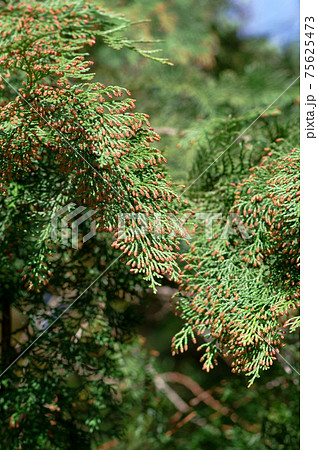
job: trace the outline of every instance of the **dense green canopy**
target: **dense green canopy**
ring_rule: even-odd
[[[0,199],[1,397],[1,449],[136,449],[143,448],[298,449],[299,203],[298,61],[296,47],[280,51],[261,38],[242,39],[226,14],[227,2],[202,0],[117,0],[67,3],[62,0],[19,2],[14,0],[0,4]],[[73,209],[90,212],[90,220],[82,221],[78,241],[74,242]],[[60,230],[61,210],[68,216]],[[208,226],[213,215],[213,233]]]

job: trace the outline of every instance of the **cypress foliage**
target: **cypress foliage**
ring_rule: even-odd
[[[86,448],[121,435],[130,409],[141,407],[144,397],[150,398],[154,389],[144,369],[148,358],[133,337],[138,320],[137,309],[144,287],[154,288],[163,274],[177,279],[178,231],[171,233],[180,202],[164,172],[165,159],[153,145],[159,138],[150,125],[147,115],[135,112],[135,103],[127,89],[93,82],[92,61],[87,60],[87,49],[100,39],[113,49],[128,48],[144,56],[166,63],[148,50],[138,48],[121,34],[131,23],[121,16],[84,1],[68,4],[60,1],[32,2],[2,5],[0,61],[1,79],[0,180],[0,247],[2,324],[1,385],[1,433],[4,437],[1,448],[68,448],[71,442],[74,448]],[[95,210],[98,235],[74,251],[51,238],[55,213],[70,204]],[[143,233],[135,233],[140,221],[138,214],[146,219]],[[13,325],[16,315],[22,324],[18,329]],[[125,233],[118,227],[124,221]],[[135,358],[144,363],[136,367]]]
[[[45,282],[49,281],[48,243],[53,215],[62,207],[75,199],[76,203],[98,211],[95,217],[99,230],[114,232],[118,231],[118,214],[145,214],[149,231],[157,226],[156,212],[161,214],[160,227],[156,233],[134,237],[133,229],[136,225],[136,218],[127,217],[125,238],[118,232],[113,246],[136,259],[131,271],[143,273],[153,288],[156,284],[155,279],[166,273],[172,276],[177,269],[174,250],[176,244],[170,236],[172,217],[180,202],[162,172],[161,165],[166,162],[160,151],[150,146],[160,138],[150,126],[147,115],[134,112],[135,105],[127,89],[88,82],[94,76],[89,71],[92,61],[85,61],[85,54],[81,49],[86,45],[92,45],[100,35],[110,47],[119,48],[124,45],[148,56],[144,50],[139,50],[127,41],[113,36],[114,31],[127,27],[129,23],[118,16],[85,3],[68,6],[61,4],[9,5],[8,12],[2,14],[3,35],[6,39],[1,51],[2,72],[5,90],[11,78],[15,78],[14,93],[19,95],[3,104],[1,112],[1,191],[14,202],[16,213],[20,205],[24,211],[32,205],[25,224],[21,228],[21,240],[28,241],[30,233],[37,241],[35,253],[25,244],[31,262],[24,264],[30,267],[23,275],[29,280],[28,289],[37,288],[40,278]],[[5,222],[9,230],[9,216]]]
[[[199,337],[198,350],[203,350],[203,368],[209,371],[217,362],[217,355],[230,356],[232,360],[233,372],[243,372],[250,377],[250,385],[261,372],[272,365],[283,342],[285,332],[293,332],[299,325],[299,318],[296,312],[299,305],[299,160],[298,135],[298,121],[287,124],[285,119],[280,125],[288,128],[289,138],[276,138],[269,146],[264,148],[265,154],[257,165],[249,169],[250,174],[236,183],[231,183],[227,190],[217,189],[226,176],[230,181],[237,176],[237,167],[242,177],[247,167],[242,166],[238,146],[228,154],[224,154],[216,165],[204,174],[201,186],[207,186],[212,176],[215,183],[200,208],[217,205],[224,215],[213,224],[213,235],[207,243],[205,228],[199,227],[194,235],[192,245],[182,258],[185,263],[183,270],[179,292],[174,298],[176,313],[186,321],[184,327],[174,338],[172,347],[175,353],[187,351],[189,339],[196,343]],[[213,152],[218,146],[203,145],[203,158],[199,151],[197,160],[213,161],[217,155]],[[248,142],[239,145],[255,155],[255,145]],[[230,166],[231,155],[234,160]]]
[[[219,424],[227,423],[227,415],[215,423],[208,408],[202,413],[209,425],[201,431],[202,421],[177,413],[176,430],[165,420],[172,415],[171,404],[156,392],[155,370],[136,333],[145,302],[145,289],[155,289],[164,276],[179,284],[179,291],[173,298],[176,313],[185,323],[173,340],[172,353],[185,352],[192,341],[202,353],[203,368],[210,372],[220,354],[231,359],[234,372],[249,375],[249,385],[274,363],[287,332],[294,332],[299,324],[299,160],[298,111],[291,92],[283,109],[270,110],[240,139],[240,134],[259,114],[253,110],[260,84],[265,86],[261,103],[268,104],[273,90],[279,94],[288,75],[263,70],[263,58],[270,50],[259,51],[255,42],[245,54],[258,55],[256,65],[242,75],[243,89],[237,89],[241,62],[228,57],[229,48],[220,46],[222,35],[216,32],[208,19],[224,2],[201,2],[204,8],[196,10],[187,44],[179,45],[176,73],[169,70],[156,79],[148,67],[139,86],[151,75],[146,101],[173,126],[192,126],[180,134],[182,144],[188,141],[196,154],[186,195],[198,211],[219,212],[223,217],[213,224],[213,236],[207,243],[205,227],[197,227],[189,249],[184,241],[184,226],[178,218],[185,205],[165,174],[165,157],[156,147],[159,137],[150,124],[148,115],[137,112],[128,88],[95,82],[90,57],[91,47],[102,42],[112,50],[125,49],[168,66],[170,61],[143,47],[153,41],[129,40],[125,34],[132,23],[122,16],[83,0],[70,4],[59,0],[31,1],[26,4],[13,1],[1,5],[0,86],[0,229],[1,361],[0,395],[2,448],[92,448],[118,438],[123,449],[129,440],[157,448],[172,445],[232,445]],[[74,250],[53,239],[55,214],[69,205],[90,209],[97,224],[97,235]],[[183,32],[183,20],[196,1],[156,2],[148,8],[160,18],[160,36],[168,30]],[[276,430],[270,419],[262,436],[288,441],[292,426],[289,422],[285,433]],[[197,427],[191,443],[182,436],[173,437],[179,426]],[[298,395],[291,376],[284,386],[283,399]],[[251,441],[252,427],[243,431],[243,445]],[[196,27],[203,17],[206,22],[201,36]],[[232,390],[235,394],[240,379],[233,377]],[[137,13],[147,2],[130,5]],[[81,240],[91,224],[82,224]],[[174,49],[172,32],[167,45]],[[233,72],[223,72],[229,62]],[[224,41],[233,42],[231,32]],[[240,386],[240,397],[243,403],[245,396]],[[145,25],[144,34],[152,36]],[[120,78],[126,75],[120,66]]]

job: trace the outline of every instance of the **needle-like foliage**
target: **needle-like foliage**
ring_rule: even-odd
[[[174,278],[177,270],[175,249],[179,248],[171,233],[179,200],[164,175],[162,165],[166,161],[160,151],[150,146],[160,138],[150,126],[147,115],[134,112],[135,106],[128,90],[89,81],[94,76],[90,71],[91,62],[85,59],[84,46],[93,45],[97,37],[102,37],[109,46],[116,48],[127,46],[140,53],[145,52],[116,34],[130,24],[119,15],[105,11],[86,2],[78,2],[74,5],[41,2],[8,6],[1,16],[4,39],[1,46],[2,88],[16,97],[4,102],[1,109],[1,134],[0,138],[1,158],[1,189],[10,204],[14,204],[14,216],[20,208],[25,212],[21,223],[19,240],[23,242],[29,261],[25,263],[29,289],[37,288],[39,281],[48,282],[50,269],[47,255],[52,249],[49,240],[52,229],[52,217],[65,205],[72,202],[96,210],[97,229],[116,233],[116,240],[112,245],[132,257],[132,272],[142,273],[154,289],[158,277],[166,273]],[[144,216],[146,234],[136,233],[138,215]],[[4,220],[7,232],[13,227],[10,207],[2,213],[9,215]],[[125,232],[118,233],[119,215],[124,215]],[[31,234],[36,242],[30,240]]]
[[[139,320],[137,312],[145,287],[155,287],[163,273],[177,279],[178,232],[171,233],[180,202],[165,175],[163,167],[166,160],[153,145],[159,138],[150,125],[147,115],[135,112],[135,103],[127,89],[94,82],[86,51],[100,38],[112,49],[128,48],[150,58],[164,62],[127,39],[122,33],[131,24],[126,18],[85,1],[68,4],[61,1],[31,2],[26,4],[15,2],[1,6],[0,47],[1,100],[0,117],[0,252],[0,284],[2,315],[1,358],[1,431],[3,448],[69,448],[70,443],[76,448],[87,448],[117,437],[123,432],[126,417],[132,408],[141,408],[144,396],[150,398],[153,387],[144,369],[149,359],[133,336]],[[98,234],[86,243],[81,242],[88,224],[83,222],[77,250],[71,249],[71,242],[53,238],[56,228],[55,215],[69,204],[93,211]],[[69,223],[61,230],[67,235],[73,223]]]
[[[243,372],[250,377],[250,385],[263,369],[268,369],[276,358],[287,330],[293,332],[300,323],[296,314],[299,302],[299,170],[298,123],[288,128],[289,138],[277,138],[266,148],[260,163],[249,169],[250,174],[237,183],[232,183],[227,190],[213,189],[201,207],[217,204],[224,216],[214,222],[212,237],[207,241],[206,227],[202,227],[195,233],[191,247],[183,257],[185,264],[181,280],[180,291],[175,297],[176,313],[185,320],[185,324],[173,341],[173,352],[187,351],[189,340],[200,341],[198,350],[204,350],[202,358],[203,368],[208,371],[216,364],[218,353],[231,357],[234,372]],[[237,177],[234,168],[240,166],[240,156],[243,148],[246,152],[255,152],[255,147],[247,142],[240,143],[241,149],[231,149],[232,155],[224,154],[215,167],[204,175],[203,184],[214,178],[217,188],[220,178],[224,183],[224,177]],[[232,173],[226,171],[226,165],[233,156]],[[213,149],[218,147],[210,147],[205,152],[213,162]],[[219,166],[222,170],[218,179],[216,172]],[[240,172],[244,175],[244,165]]]

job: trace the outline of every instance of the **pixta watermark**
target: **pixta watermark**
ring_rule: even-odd
[[[73,249],[79,249],[79,226],[92,217],[98,211],[91,210],[81,206],[76,207],[76,203],[69,203],[57,211],[51,220],[51,236],[52,240],[58,240],[58,230],[60,231],[61,239],[61,243],[64,245],[68,245],[70,241]],[[83,243],[87,242],[91,238],[96,235],[96,221],[92,220],[90,223],[90,230],[87,234],[83,236]],[[82,214],[85,209],[86,213]]]
[[[238,213],[232,213],[225,216],[220,213],[208,212],[199,212],[177,216],[171,214],[165,215],[158,213],[147,215],[143,213],[118,214],[117,225],[117,239],[123,240],[127,238],[142,238],[150,234],[156,236],[156,240],[165,239],[169,236],[172,237],[176,235],[187,240],[192,240],[194,229],[200,227],[200,231],[203,232],[207,241],[211,240],[215,235],[215,229],[217,224],[218,235],[217,238],[227,240],[230,235],[235,235],[239,238],[245,240],[251,238],[251,232],[249,228],[246,228]],[[51,236],[52,240],[58,240],[58,232],[60,232],[62,244],[67,245],[71,244],[72,249],[79,249],[79,226],[92,217],[98,211],[92,210],[70,203],[58,210],[51,220]],[[90,239],[96,234],[96,224],[95,220],[90,220],[90,230],[87,234],[83,236],[83,244]],[[220,222],[222,225],[220,234]]]
[[[191,241],[193,235],[191,229],[200,227],[200,230],[204,232],[207,241],[211,239],[215,236],[215,228],[217,223],[218,238],[227,240],[230,235],[235,235],[244,240],[249,239],[252,234],[249,228],[246,228],[238,213],[230,213],[225,216],[220,213],[208,212],[196,212],[198,213],[185,214],[181,216],[168,215],[164,215],[157,213],[151,216],[141,213],[120,214],[118,217],[118,238],[123,239],[131,237],[143,237],[147,234],[154,234],[158,239],[167,237],[167,233],[171,237],[177,234],[181,237]],[[220,233],[220,223],[222,224]]]

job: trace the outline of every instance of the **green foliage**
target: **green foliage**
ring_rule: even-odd
[[[155,279],[168,271],[172,276],[177,269],[174,240],[169,237],[173,221],[169,214],[173,215],[180,201],[165,178],[160,167],[165,160],[159,150],[151,148],[149,144],[160,139],[150,126],[147,115],[134,113],[134,100],[120,99],[124,93],[131,95],[127,90],[117,87],[107,87],[100,83],[71,83],[69,77],[85,80],[94,76],[87,73],[91,62],[85,60],[85,54],[77,53],[85,44],[93,44],[95,35],[105,36],[106,44],[117,47],[123,40],[108,38],[117,28],[112,20],[114,16],[84,3],[74,6],[50,5],[50,9],[46,9],[45,4],[11,7],[7,9],[21,15],[24,11],[23,28],[18,20],[14,21],[15,26],[8,30],[10,16],[3,14],[3,27],[7,39],[2,49],[3,71],[26,72],[26,81],[22,81],[18,97],[3,105],[1,113],[2,124],[1,135],[1,188],[14,208],[14,214],[18,216],[20,204],[24,211],[32,205],[26,225],[21,225],[21,237],[31,244],[24,247],[30,258],[30,263],[25,262],[36,280],[29,283],[29,289],[36,287],[40,275],[46,283],[50,270],[47,256],[50,250],[47,242],[52,226],[52,216],[73,199],[79,204],[98,210],[96,216],[100,229],[112,232],[118,230],[118,214],[145,214],[148,218],[148,230],[158,227],[156,214],[159,210],[162,218],[157,234],[135,236],[136,218],[126,220],[127,232],[119,234],[113,245],[136,260],[132,267],[132,272],[143,272],[153,288],[156,284]],[[29,238],[30,233],[37,241],[35,249]],[[9,230],[10,220],[9,216],[3,220]],[[42,18],[43,28],[37,21],[40,14]],[[88,25],[89,21],[93,24],[91,30]],[[9,189],[4,184],[11,182]],[[32,254],[32,246],[36,253]]]
[[[222,186],[225,177],[229,178],[228,169],[232,177],[237,175],[235,168],[239,166],[241,175],[248,169],[241,164],[242,148],[249,146],[249,151],[255,156],[253,142],[241,143],[241,149],[236,156],[237,165],[231,162],[231,156],[225,153],[221,156],[222,162],[214,165],[214,169],[205,173],[203,185],[212,184],[211,201],[200,207],[218,203],[223,214],[213,226],[213,235],[208,242],[205,228],[196,232],[190,250],[182,257],[186,264],[183,270],[180,292],[175,296],[176,312],[187,322],[174,339],[173,348],[175,352],[187,350],[189,340],[197,341],[196,335],[202,336],[198,350],[205,350],[201,360],[207,372],[213,367],[219,353],[232,358],[233,372],[243,372],[250,376],[250,384],[259,376],[260,370],[266,370],[273,364],[287,329],[291,332],[297,328],[299,319],[294,312],[299,305],[299,150],[293,146],[298,144],[298,122],[288,129],[289,139],[278,138],[266,149],[267,155],[263,156],[260,164],[249,169],[252,174],[238,183],[234,183],[226,190],[218,188],[220,181]],[[220,147],[208,145],[204,150],[203,160],[208,153],[210,162],[218,155],[214,152]],[[219,179],[215,176],[220,169]],[[220,133],[216,140],[218,144],[220,137]],[[229,201],[233,205],[228,209]]]
[[[130,24],[126,19],[83,1],[72,5],[56,2],[11,3],[1,9],[1,62],[2,90],[0,148],[1,232],[2,364],[1,391],[3,448],[85,448],[122,435],[130,407],[141,407],[144,397],[151,396],[151,382],[143,368],[147,361],[136,367],[132,360],[140,361],[147,356],[132,338],[139,320],[135,310],[142,299],[141,294],[147,285],[155,289],[156,280],[165,273],[175,277],[178,270],[176,262],[178,243],[171,230],[180,202],[161,168],[166,159],[151,144],[160,138],[150,126],[147,115],[133,112],[135,105],[127,89],[90,82],[94,74],[90,72],[91,61],[87,61],[84,46],[93,45],[97,37],[102,37],[107,45],[116,49],[124,46],[155,59],[152,55],[136,48],[132,42],[117,34]],[[55,214],[70,203],[96,210],[97,236],[74,252],[52,238]],[[135,234],[139,213],[149,218],[145,233]],[[13,309],[23,322],[19,330],[10,329],[10,319]],[[124,218],[126,234],[119,228],[120,217]],[[157,224],[157,212],[162,212],[162,221]],[[148,233],[156,225],[158,233]]]
[[[285,337],[284,357],[298,370],[298,337],[297,332],[298,284],[299,169],[297,82],[286,91],[277,105],[248,127],[297,77],[298,63],[292,50],[283,55],[262,39],[241,39],[224,14],[228,2],[200,0],[133,0],[99,1],[100,6],[81,0],[73,4],[33,0],[26,4],[15,1],[1,3],[0,84],[0,223],[1,370],[14,363],[0,378],[2,448],[94,449],[104,444],[119,449],[239,449],[298,448],[298,379],[284,360],[258,378],[274,361]],[[98,234],[74,250],[52,239],[53,219],[60,208],[71,204],[94,210]],[[196,212],[221,213],[223,217],[213,224],[213,235],[208,243],[202,225],[195,230],[189,250],[182,239],[184,228],[178,219],[184,210],[180,198],[188,198]],[[149,310],[150,286],[154,292],[159,282],[181,290],[174,297],[177,316],[151,313],[165,304],[160,290]],[[160,45],[169,59],[157,58],[157,50],[146,50],[149,44],[165,39]],[[166,172],[186,185],[184,193],[178,196]],[[220,361],[208,374],[201,369],[192,339],[203,352],[202,363],[207,370]],[[138,98],[138,109],[150,113],[152,128],[147,114],[137,113],[130,91]],[[79,242],[89,230],[89,223],[82,223]],[[104,8],[103,4],[126,13],[130,19]],[[173,333],[175,357],[171,357],[169,346]],[[250,389],[240,371],[250,376]],[[230,375],[230,364],[238,375]],[[141,331],[148,339],[137,338]]]
[[[145,60],[141,63],[131,52],[116,59],[107,58],[102,47],[96,46],[94,50],[99,63],[96,71],[99,78],[117,81],[123,79],[125,83],[138,97],[138,104],[151,115],[153,126],[159,130],[162,138],[159,144],[169,161],[168,169],[174,180],[187,184],[188,175],[192,168],[197,149],[188,145],[189,141],[197,140],[202,134],[203,128],[211,132],[219,119],[221,124],[227,116],[246,118],[251,117],[250,123],[270,104],[298,77],[299,69],[296,49],[280,51],[269,44],[267,40],[258,38],[242,39],[238,36],[237,30],[224,14],[229,2],[184,0],[178,2],[157,0],[121,2],[115,1],[109,3],[116,9],[120,3],[121,9],[136,20],[146,14],[152,21],[130,31],[134,39],[140,33],[153,39],[163,39],[162,47],[165,53],[174,63],[173,67],[159,66],[155,67]],[[296,83],[281,97],[278,103],[279,107],[292,101],[299,95]],[[212,119],[216,121],[213,127],[206,127],[206,122],[210,124]]]

